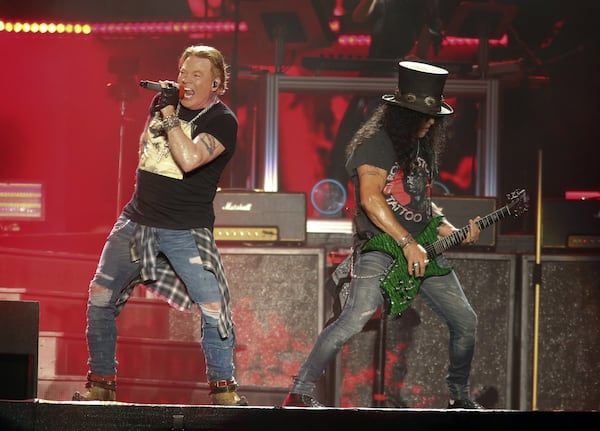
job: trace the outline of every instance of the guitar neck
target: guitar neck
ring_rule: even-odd
[[[427,251],[430,258],[437,256],[446,250],[462,243],[467,237],[470,228],[469,224],[452,233],[430,244]],[[481,231],[509,215],[511,211],[507,205],[483,217],[476,222],[476,224]]]

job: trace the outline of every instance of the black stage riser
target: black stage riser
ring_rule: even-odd
[[[585,429],[588,424],[598,423],[598,412],[537,411],[533,412],[492,410],[475,412],[471,411],[376,409],[326,409],[231,407],[121,404],[97,404],[18,402],[0,401],[0,428],[4,431],[129,431],[134,430],[157,431],[217,431],[269,429],[284,429],[288,431],[314,429],[408,429],[458,431],[472,430],[501,431],[529,431],[535,429]]]

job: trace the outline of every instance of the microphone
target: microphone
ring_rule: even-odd
[[[161,92],[162,90],[160,83],[146,80],[142,80],[138,83],[141,87],[152,91]],[[184,87],[179,85],[167,84],[171,87],[176,86],[179,90],[179,99],[183,98],[184,94]]]

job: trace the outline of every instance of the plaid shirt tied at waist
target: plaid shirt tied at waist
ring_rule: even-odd
[[[117,307],[121,309],[129,298],[134,287],[139,284],[143,284],[152,290],[161,298],[180,311],[188,311],[192,309],[193,303],[182,280],[177,275],[165,256],[156,252],[156,245],[155,228],[143,225],[137,223],[130,246],[131,258],[133,262],[140,262],[141,266],[140,277],[134,280],[120,298]],[[198,228],[190,230],[196,241],[201,259],[205,269],[214,273],[217,279],[222,298],[218,326],[219,333],[222,338],[227,338],[233,325],[230,306],[230,294],[220,254],[216,246],[214,239],[210,230],[206,228]]]

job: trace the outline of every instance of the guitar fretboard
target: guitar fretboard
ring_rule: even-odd
[[[426,250],[429,258],[431,259],[436,257],[449,248],[459,245],[461,243],[467,238],[470,227],[467,225],[447,236],[427,245]],[[507,205],[482,218],[476,222],[479,229],[482,230],[492,225],[511,214],[510,209]]]

